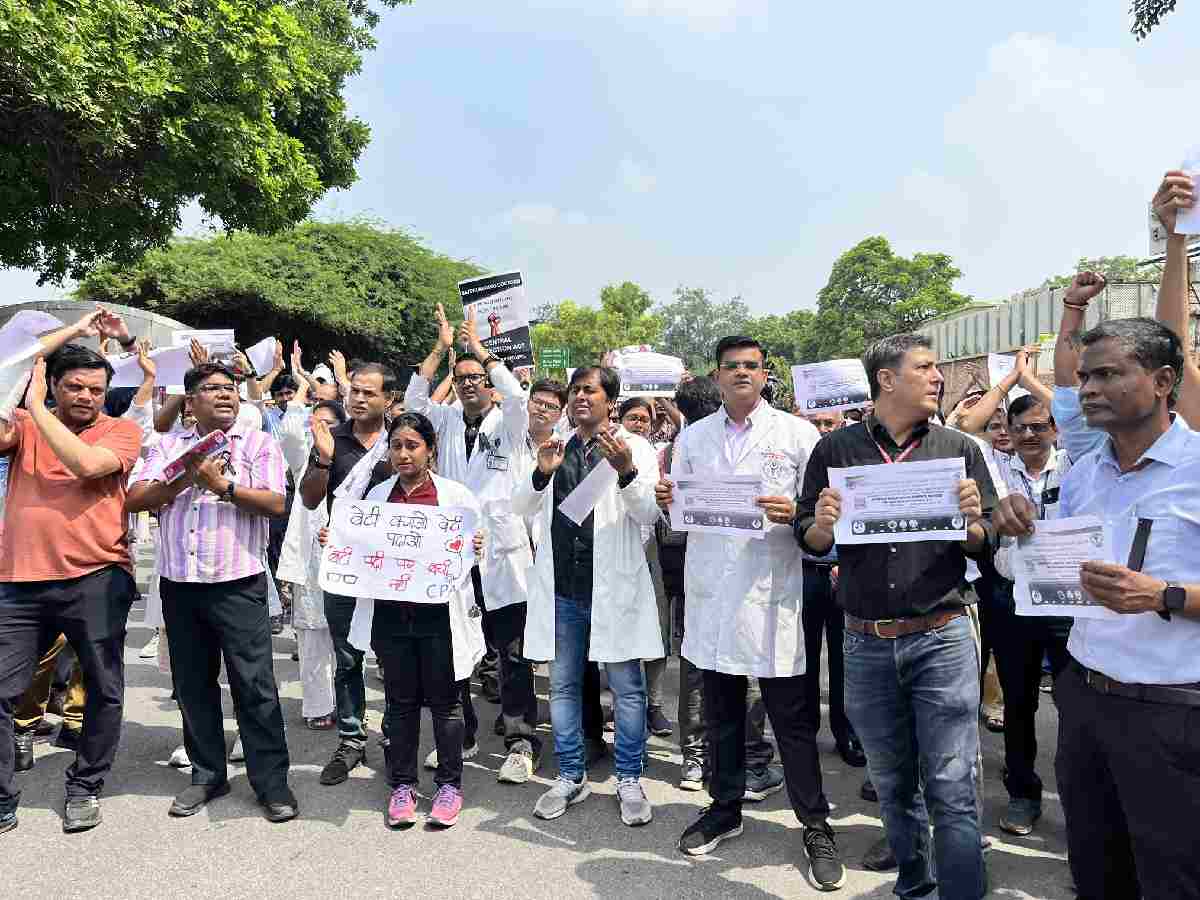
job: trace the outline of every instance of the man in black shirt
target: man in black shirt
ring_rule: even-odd
[[[324,501],[331,508],[335,492],[358,462],[384,435],[385,425],[384,414],[398,385],[394,372],[384,364],[368,363],[357,367],[352,377],[349,395],[349,422],[332,429],[319,420],[314,423],[312,455],[299,487],[300,498],[308,509],[315,509]],[[325,593],[325,611],[334,647],[335,667],[334,687],[340,745],[320,775],[320,784],[333,785],[345,782],[350,771],[364,760],[366,739],[365,721],[366,703],[363,670],[364,653],[349,643],[350,625],[356,603],[356,598]],[[390,476],[390,467],[384,459],[366,490]]]
[[[841,510],[841,493],[829,487],[829,468],[963,457],[966,477],[959,485],[959,507],[966,521],[967,540],[837,545],[840,567],[839,598],[845,610],[845,697],[847,713],[864,747],[880,799],[889,844],[899,864],[898,896],[922,896],[937,887],[940,896],[968,900],[983,897],[985,883],[974,777],[979,742],[977,714],[979,703],[978,658],[966,610],[970,590],[965,580],[966,555],[987,556],[994,537],[988,518],[997,498],[980,449],[969,437],[928,422],[936,410],[941,378],[928,338],[905,333],[875,342],[863,357],[876,410],[861,423],[837,430],[821,439],[808,463],[795,531],[804,550],[819,555],[830,551]],[[932,870],[927,817],[932,816],[937,873]]]

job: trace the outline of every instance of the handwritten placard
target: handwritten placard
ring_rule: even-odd
[[[451,591],[467,580],[474,561],[473,538],[478,525],[474,511],[460,507],[442,507],[339,499],[334,501],[329,521],[329,535],[322,552],[319,574],[320,587],[325,591],[348,596],[434,604],[448,602]]]

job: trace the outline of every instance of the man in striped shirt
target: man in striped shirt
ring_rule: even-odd
[[[238,423],[239,400],[234,372],[221,363],[203,363],[185,375],[186,403],[196,422],[194,429],[165,436],[150,454],[141,476],[128,492],[127,512],[159,509],[161,594],[175,686],[183,718],[185,747],[192,764],[192,785],[176,797],[169,811],[174,816],[192,816],[210,800],[229,792],[219,677],[222,651],[245,753],[248,778],[269,821],[294,819],[299,808],[287,781],[289,758],[274,674],[264,558],[268,537],[268,518],[283,515],[285,499],[285,464],[280,445],[269,433]],[[165,473],[166,465],[213,431],[224,431],[229,442],[221,452],[207,458],[198,454],[186,458],[186,472],[171,482]]]

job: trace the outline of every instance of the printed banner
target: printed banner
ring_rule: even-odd
[[[870,391],[869,384],[862,362],[856,359],[843,359],[793,366],[792,370],[795,404],[801,414],[811,414],[859,408],[870,402]]]
[[[611,365],[618,370],[621,381],[620,397],[673,397],[686,367],[680,358],[647,350],[634,350],[626,348],[612,354]]]
[[[534,365],[529,323],[529,308],[521,272],[516,271],[490,275],[460,281],[458,285],[465,315],[470,315],[473,309],[478,334],[485,348],[515,368]]]
[[[348,596],[423,603],[447,603],[450,591],[467,583],[474,560],[473,539],[478,526],[474,511],[464,508],[336,499],[330,512],[328,540],[322,550],[319,579],[322,590]]]

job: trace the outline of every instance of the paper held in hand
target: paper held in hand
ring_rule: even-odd
[[[987,361],[988,365],[989,387],[995,387],[1016,368],[1016,357],[1003,354],[989,353]],[[1014,385],[1008,392],[1007,397],[1010,402],[1021,396],[1029,393],[1026,389],[1018,385]]]
[[[676,531],[704,533],[755,539],[763,539],[765,531],[763,509],[755,504],[756,498],[763,495],[761,479],[754,475],[721,476],[714,473],[697,473],[693,475],[673,478],[673,494],[670,509],[671,528]]]
[[[464,507],[430,506],[336,499],[331,510],[327,543],[321,550],[319,581],[322,590],[348,596],[433,604],[449,603],[452,590],[464,588],[474,562],[473,538],[478,525],[475,512]]]
[[[1016,614],[1026,616],[1066,616],[1078,618],[1113,618],[1121,615],[1100,604],[1082,589],[1080,567],[1084,561],[1113,561],[1112,534],[1102,520],[1093,516],[1077,516],[1036,522],[1034,535],[1018,539],[1012,554]]]
[[[612,355],[612,366],[618,370],[621,382],[621,397],[673,397],[686,367],[680,358],[655,352],[625,348]]]
[[[868,379],[861,361],[856,359],[845,359],[793,366],[792,371],[795,401],[798,410],[804,414],[837,411],[862,407],[870,402],[870,391]]]
[[[830,485],[841,493],[841,515],[835,526],[835,543],[839,545],[901,543],[934,540],[967,540],[966,521],[959,509],[959,482],[965,479],[965,460],[957,458],[828,469]]]
[[[171,483],[183,475],[186,470],[186,459],[194,457],[210,457],[224,450],[229,444],[230,440],[226,432],[214,430],[163,465],[160,481]]]

